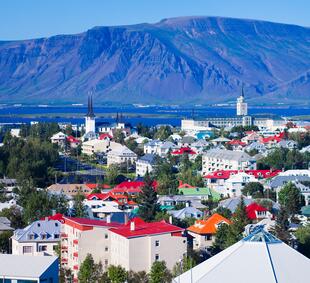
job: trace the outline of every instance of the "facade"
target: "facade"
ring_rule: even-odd
[[[141,177],[145,175],[147,171],[149,173],[153,171],[156,159],[156,156],[153,154],[146,154],[136,161],[136,176],[140,176]]]
[[[256,163],[255,159],[250,156],[246,153],[241,151],[235,151],[220,149],[211,149],[202,156],[202,175],[206,175],[212,172],[220,170],[256,170]]]
[[[213,243],[215,239],[215,235],[217,230],[220,225],[228,225],[232,222],[219,214],[215,213],[207,219],[205,220],[196,220],[195,224],[187,228],[188,233],[193,237],[193,249],[196,250],[203,250],[209,248]]]
[[[241,191],[245,185],[250,182],[257,182],[257,179],[252,175],[248,174],[244,172],[240,172],[230,176],[225,182],[224,186],[220,190],[218,187],[217,191],[224,196],[231,197],[235,197],[243,195]]]
[[[47,188],[47,191],[52,194],[61,194],[66,196],[70,198],[74,196],[80,192],[86,195],[91,193],[93,189],[88,186],[85,184],[53,184]]]
[[[11,283],[32,283],[37,282],[58,283],[59,269],[58,257],[54,256],[33,256],[4,254],[0,254],[0,282]]]
[[[132,270],[136,272],[141,271],[149,272],[153,263],[156,261],[165,261],[167,265],[167,268],[171,270],[176,263],[187,253],[187,242],[186,237],[183,236],[183,229],[173,225],[169,224],[164,221],[159,222],[147,223],[138,219],[134,219],[129,224],[119,228],[111,228],[111,264],[116,265],[120,265],[126,269],[127,271]]]
[[[89,140],[82,143],[82,153],[90,156],[96,153],[106,153],[109,149],[110,145],[110,141],[106,140],[92,139],[94,140]]]
[[[88,97],[88,111],[85,117],[85,132],[86,134],[90,132],[95,133],[95,116],[93,111],[93,107],[92,96]]]
[[[118,147],[111,150],[113,151],[108,152],[107,157],[107,165],[109,166],[113,164],[125,164],[130,165],[134,163],[137,159],[137,154],[132,151],[125,146],[120,146]]]
[[[63,132],[59,132],[55,134],[50,138],[52,143],[55,144],[56,144],[60,146],[64,146],[66,140],[66,136]]]
[[[32,223],[24,229],[19,229],[15,230],[13,236],[11,237],[12,241],[12,254],[17,255],[36,255],[34,256],[43,255],[56,255],[55,251],[57,247],[60,242],[60,238],[61,222],[57,220],[47,220],[42,220],[36,221]]]

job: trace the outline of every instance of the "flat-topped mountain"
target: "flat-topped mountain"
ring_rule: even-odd
[[[0,102],[42,102],[49,103],[86,102],[87,92],[92,91],[96,102],[145,103],[209,103],[233,101],[240,93],[243,84],[247,99],[254,102],[302,103],[310,100],[310,28],[261,21],[214,17],[183,17],[162,20],[158,23],[108,27],[95,27],[86,32],[74,35],[61,35],[45,38],[16,41],[0,41]]]

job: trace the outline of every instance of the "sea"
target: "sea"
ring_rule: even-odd
[[[174,105],[172,106],[158,106],[154,105],[138,106],[131,106],[99,106],[94,108],[97,123],[106,122],[115,122],[116,116],[121,117],[124,122],[131,123],[134,127],[139,123],[143,123],[144,125],[153,126],[161,124],[166,124],[174,126],[180,126],[182,118],[230,117],[236,114],[235,107],[225,106],[204,106],[200,105],[188,107]],[[80,124],[84,123],[84,115],[87,111],[87,107],[83,105],[53,106],[45,105],[26,106],[18,104],[19,105],[0,105],[0,124],[7,123],[29,123],[34,121],[39,122],[50,122]],[[282,117],[307,116],[304,120],[310,121],[310,107],[267,107],[249,107],[249,115],[264,117],[266,116],[271,117],[279,116]]]

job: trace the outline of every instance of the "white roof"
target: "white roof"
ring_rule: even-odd
[[[307,281],[310,276],[310,260],[295,250],[274,237],[269,233],[260,230],[255,232],[247,237],[188,271],[173,279],[172,282],[185,283],[229,282],[230,283],[244,283],[248,282],[255,283],[270,282],[293,283],[302,283]]]
[[[66,136],[63,132],[59,132],[55,134],[51,137],[51,140],[56,139],[54,140],[59,139],[65,139],[66,137]]]
[[[59,259],[55,256],[32,256],[20,255],[0,254],[0,276],[12,277],[17,278],[39,278],[49,267],[52,264]]]

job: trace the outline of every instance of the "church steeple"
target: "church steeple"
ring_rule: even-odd
[[[92,95],[89,95],[88,98],[88,110],[86,116],[87,117],[93,117],[91,118],[95,117],[94,111],[93,110],[93,106]]]
[[[241,95],[244,99],[244,85],[242,85],[242,90]]]

